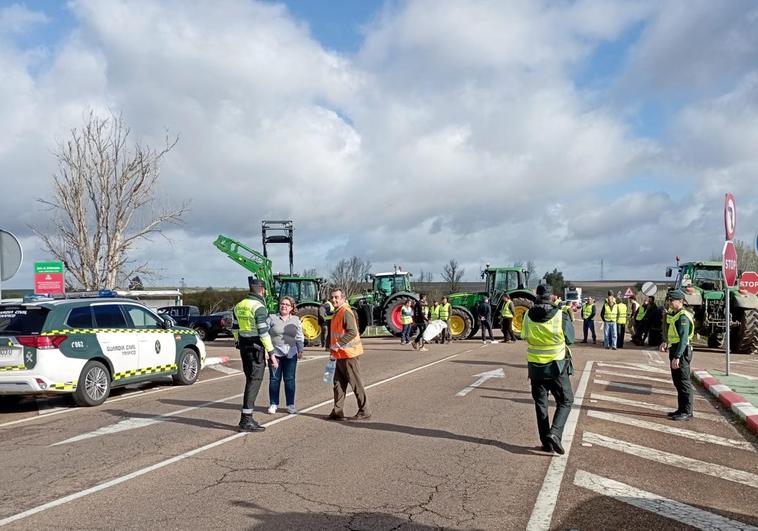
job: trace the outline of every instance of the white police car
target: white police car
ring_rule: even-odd
[[[112,387],[169,376],[178,384],[191,386],[197,379],[206,359],[205,346],[193,330],[175,326],[172,320],[160,317],[135,300],[98,297],[54,300],[47,298],[19,304],[0,304],[0,395],[72,393],[76,404],[87,406],[99,405],[106,400]]]

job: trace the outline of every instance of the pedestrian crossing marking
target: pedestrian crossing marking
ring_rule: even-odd
[[[645,491],[611,479],[602,477],[582,470],[577,470],[574,479],[574,485],[587,489],[603,496],[607,496],[614,499],[669,519],[706,531],[717,531],[758,530],[758,528],[749,525],[711,512]]]
[[[600,367],[608,367],[620,369],[641,371],[642,372],[650,372],[660,374],[664,374],[669,375],[671,371],[647,365],[632,363],[615,363],[599,362],[598,365]]]
[[[667,412],[671,410],[671,406],[665,406],[632,400],[596,393],[592,393],[591,398],[593,399],[615,403],[639,408],[652,410],[656,411]],[[722,420],[722,417],[713,414],[696,412],[695,413],[696,418],[718,421]]]
[[[633,374],[622,373],[610,371],[597,370],[596,373],[599,374],[629,378],[648,381],[652,381],[660,383],[672,384],[672,380],[670,378],[668,379],[658,378]]]
[[[655,388],[648,386],[635,385],[618,382],[613,382],[605,380],[596,379],[592,382],[599,385],[604,385],[609,387],[613,387],[650,394],[657,394],[671,396],[677,396],[676,391],[664,390]]]
[[[638,445],[591,432],[583,432],[583,442],[603,447],[637,457],[690,471],[695,472],[758,489],[758,475],[716,464],[710,463],[695,459]]]
[[[620,414],[611,414],[603,411],[589,410],[587,415],[590,417],[617,423],[625,425],[632,426],[704,442],[743,450],[755,453],[756,451],[753,445],[747,441],[743,441],[732,439],[660,424]]]

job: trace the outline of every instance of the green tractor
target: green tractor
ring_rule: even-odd
[[[700,261],[698,262],[689,262],[666,268],[666,277],[672,277],[674,269],[678,271],[674,288],[683,291],[685,295],[685,301],[694,315],[695,332],[707,338],[708,347],[719,348],[723,345],[723,340],[726,329],[726,310],[724,284],[722,276],[722,263],[718,261]],[[743,292],[736,288],[729,289],[731,318],[730,337],[731,350],[737,353],[758,353],[758,296]]]
[[[520,335],[524,316],[533,305],[536,299],[534,293],[527,288],[529,272],[521,268],[491,268],[488,263],[481,275],[486,280],[486,287],[484,292],[472,293],[455,293],[447,296],[452,308],[449,322],[450,334],[453,339],[466,339],[473,336],[479,330],[479,324],[476,318],[476,307],[485,297],[489,297],[493,316],[493,327],[500,327],[503,296],[506,292],[514,303],[513,332]]]
[[[371,274],[365,278],[372,283],[371,288],[358,295],[350,296],[348,300],[351,306],[355,311],[358,320],[360,332],[363,333],[368,326],[385,326],[390,333],[397,335],[402,332],[401,309],[408,299],[417,302],[421,299],[418,294],[412,291],[410,280],[411,274],[407,272],[401,271],[396,268],[394,272]]]
[[[321,300],[321,292],[325,283],[324,279],[317,277],[293,275],[273,274],[271,269],[272,263],[270,259],[242,243],[219,234],[213,245],[234,261],[252,273],[252,277],[262,280],[265,285],[267,294],[266,303],[269,312],[274,313],[278,311],[278,302],[281,297],[287,295],[293,297],[297,304],[297,312],[301,321],[306,345],[316,345],[320,343],[321,330],[318,313]]]

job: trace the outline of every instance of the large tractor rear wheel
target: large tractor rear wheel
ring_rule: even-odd
[[[451,310],[450,320],[449,318],[450,337],[454,340],[468,339],[474,332],[474,319],[470,312],[464,308],[458,307],[453,307]]]
[[[305,305],[307,306],[302,306],[297,309],[298,315],[300,319],[303,331],[305,346],[319,346],[321,339],[321,327],[319,321],[318,306],[312,305]]]
[[[513,332],[521,337],[522,326],[525,315],[534,304],[531,300],[525,298],[517,297],[512,299],[514,307],[514,315],[512,323],[512,328]]]
[[[370,308],[366,306],[360,306],[354,309],[354,314],[356,318],[358,325],[360,334],[363,335],[368,325]]]
[[[731,330],[731,343],[734,347],[734,352],[744,354],[758,353],[758,310],[754,309],[746,309],[734,312],[734,316],[739,325]]]
[[[397,336],[401,334],[403,326],[401,320],[401,307],[409,300],[415,300],[405,296],[399,296],[389,300],[385,305],[383,315],[384,319],[384,323],[389,332]]]

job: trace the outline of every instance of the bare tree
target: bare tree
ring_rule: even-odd
[[[734,241],[738,259],[738,266],[741,271],[751,271],[758,272],[758,257],[754,252],[752,245],[747,242],[739,240]],[[720,254],[717,260],[721,260]]]
[[[50,253],[66,264],[68,272],[82,288],[87,290],[117,287],[119,283],[137,274],[152,275],[147,262],[138,264],[129,259],[129,253],[140,240],[163,234],[162,227],[166,222],[177,223],[187,210],[187,203],[176,209],[165,209],[155,204],[155,190],[159,177],[159,165],[164,156],[176,145],[178,138],[166,137],[164,147],[156,149],[137,143],[128,146],[130,130],[120,115],[101,118],[90,112],[81,129],[73,129],[68,139],[60,142],[54,153],[59,167],[53,177],[53,190],[51,199],[38,199],[53,211],[52,222],[54,229],[48,232],[38,227],[32,227]]]
[[[460,282],[465,270],[459,266],[459,264],[455,259],[450,259],[449,263],[445,265],[441,274],[444,282],[448,283],[449,292],[456,292],[459,290]]]
[[[433,280],[433,274],[430,272],[426,272],[423,270],[421,270],[418,277],[418,283],[431,283]]]
[[[318,272],[317,268],[307,268],[303,270],[302,275],[302,276],[307,277],[316,277],[318,276]]]
[[[339,261],[331,272],[330,279],[333,285],[342,288],[346,297],[355,293],[359,290],[359,285],[370,272],[372,266],[371,262],[362,259],[354,256],[349,259],[343,259]]]

